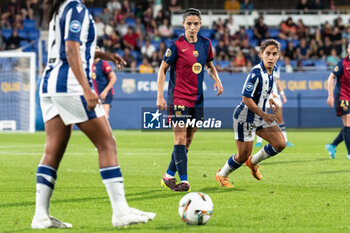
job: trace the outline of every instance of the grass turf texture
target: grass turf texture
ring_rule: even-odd
[[[160,181],[167,167],[172,150],[172,132],[115,131],[118,147],[118,155],[125,182],[126,196],[130,206],[146,211],[153,211],[157,213],[155,220],[144,225],[136,225],[117,231],[124,232],[283,232],[350,232],[349,213],[349,185],[350,161],[345,159],[346,151],[343,143],[338,146],[337,159],[331,160],[323,147],[337,135],[337,130],[316,132],[294,131],[289,133],[289,139],[296,146],[288,149],[277,156],[261,163],[263,180],[257,181],[252,177],[248,168],[244,166],[229,176],[234,183],[235,189],[222,189],[215,180],[215,174],[231,154],[236,152],[232,131],[198,131],[189,152],[189,180],[193,191],[200,191],[209,195],[214,203],[214,213],[211,220],[205,226],[188,226],[180,220],[178,213],[178,202],[185,193],[174,193],[160,186]],[[109,200],[98,171],[97,152],[85,135],[78,131],[74,131],[58,173],[58,177],[51,205],[51,214],[59,219],[72,223],[74,228],[67,230],[52,229],[48,230],[37,230],[34,232],[112,232],[116,230],[111,224],[111,209]],[[45,137],[43,132],[32,134],[0,134],[0,232],[33,232],[30,227],[35,205],[35,177],[36,167],[42,155]]]

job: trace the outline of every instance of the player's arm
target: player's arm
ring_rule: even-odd
[[[334,80],[336,77],[333,72],[329,75],[328,82],[328,93],[327,104],[331,107],[333,107],[334,103],[334,97],[333,93],[334,89]]]
[[[253,100],[254,99],[244,96],[243,95],[242,101],[248,108],[251,111],[263,118],[263,120],[269,124],[273,123],[272,122],[277,120],[276,116],[275,115],[266,113],[261,110],[256,104]]]
[[[112,71],[110,72],[109,72],[108,76],[107,76],[109,80],[109,81],[107,85],[102,92],[101,91],[100,97],[102,100],[106,99],[107,96],[109,91],[113,88],[114,85],[117,80],[117,78],[114,72]]]
[[[169,63],[168,65],[165,61],[162,61],[162,62],[159,69],[157,81],[157,101],[156,103],[158,108],[163,111],[167,109],[167,105],[163,95],[164,88],[165,78],[166,73],[169,67]]]
[[[90,110],[94,109],[96,105],[98,102],[98,96],[91,89],[85,74],[82,64],[80,53],[80,43],[76,41],[71,40],[67,40],[65,43],[65,50],[67,58],[68,63],[74,75],[83,89],[84,95],[84,97],[87,103],[87,108]]]
[[[123,69],[126,64],[127,64],[125,60],[117,54],[113,53],[99,51],[95,51],[95,58],[99,58],[105,60],[112,61],[118,69]]]
[[[221,95],[223,92],[223,87],[221,81],[219,77],[216,69],[212,61],[210,61],[206,63],[206,68],[209,75],[214,81],[214,91],[218,90],[217,91],[217,96]]]
[[[287,102],[287,99],[283,89],[280,82],[280,81],[279,77],[277,80],[276,78],[276,82],[277,88],[282,98],[282,102],[283,104]]]

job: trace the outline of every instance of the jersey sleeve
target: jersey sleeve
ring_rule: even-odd
[[[177,47],[174,42],[166,51],[164,55],[163,60],[164,61],[169,65],[171,65],[175,63],[177,57],[178,49],[177,51]]]
[[[212,45],[210,39],[209,41],[208,56],[206,63],[207,62],[213,61],[213,55],[214,57],[213,52]]]
[[[339,61],[337,65],[333,68],[332,73],[338,78],[340,78],[343,72],[343,63],[344,59],[343,59]]]
[[[252,71],[247,77],[246,81],[243,87],[242,94],[244,96],[250,98],[252,98],[257,85],[258,85],[259,81],[260,77],[259,79],[260,74],[256,74],[258,73]]]
[[[108,62],[104,61],[103,60],[102,69],[103,72],[107,77],[108,75],[112,70],[111,67]]]
[[[85,29],[82,27],[86,26],[88,20],[88,14],[87,10],[83,5],[79,4],[76,5],[71,7],[67,12],[65,24],[64,40],[66,41],[70,40],[79,42],[81,45],[82,41],[82,37],[84,33],[84,30],[88,30],[85,27]]]

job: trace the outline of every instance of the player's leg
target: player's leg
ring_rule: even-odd
[[[336,157],[336,147],[344,140],[343,136],[344,132],[344,128],[346,127],[343,127],[340,132],[339,132],[337,136],[333,141],[332,143],[326,144],[326,146],[325,147],[329,154],[332,159],[335,159]]]
[[[103,104],[103,107],[106,115],[105,115],[107,119],[109,119],[109,115],[110,109],[111,108],[109,104]]]
[[[256,142],[255,147],[262,147],[262,143],[263,139],[261,137],[257,136],[256,138]]]
[[[123,179],[117,157],[116,143],[110,126],[106,118],[103,116],[98,118],[94,118],[85,122],[77,124],[80,129],[88,136],[98,150],[100,173],[108,193],[111,202],[113,213],[112,220],[112,224],[117,227],[127,225],[144,222],[151,220],[155,217],[154,213],[143,212],[129,207],[125,198]]]
[[[292,144],[288,141],[286,129],[286,127],[285,123],[283,119],[283,112],[282,105],[280,105],[281,107],[277,109],[274,113],[276,115],[277,121],[278,124],[281,130],[286,142],[286,144],[288,147],[292,147],[294,145]]]
[[[343,134],[343,138],[346,145],[347,150],[348,152],[347,159],[350,159],[350,114],[345,114],[341,116],[343,123],[344,127]]]
[[[229,182],[228,177],[232,172],[240,167],[247,160],[251,153],[253,146],[255,134],[255,128],[250,127],[249,123],[239,122],[234,118],[234,127],[237,150],[237,153],[229,157],[224,166],[220,169],[216,175],[216,179],[222,187],[232,187],[231,183]]]
[[[272,126],[270,127],[262,128],[258,130],[257,130],[256,134],[258,135],[268,142],[270,143],[266,145],[261,149],[261,150],[252,156],[249,160],[249,162],[253,165],[257,165],[258,163],[279,153],[286,147],[286,143],[283,135],[279,127],[277,126]]]
[[[41,229],[53,227],[54,228],[69,228],[73,226],[71,224],[62,222],[50,216],[49,205],[57,177],[57,170],[64,153],[71,134],[72,126],[70,125],[66,126],[58,115],[45,122],[46,138],[44,154],[37,169],[36,196],[36,201],[35,214],[32,222],[31,227],[35,229]]]

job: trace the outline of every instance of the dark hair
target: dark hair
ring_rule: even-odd
[[[48,0],[48,5],[49,13],[48,22],[50,22],[55,14],[58,12],[60,5],[66,0]]]
[[[273,39],[269,39],[265,40],[261,45],[260,48],[260,52],[263,53],[266,48],[271,45],[273,45],[277,47],[278,51],[280,51],[280,43],[277,41]]]
[[[198,9],[194,8],[189,8],[187,9],[186,9],[183,15],[183,19],[185,22],[186,17],[192,15],[198,16],[201,20],[201,13]]]

